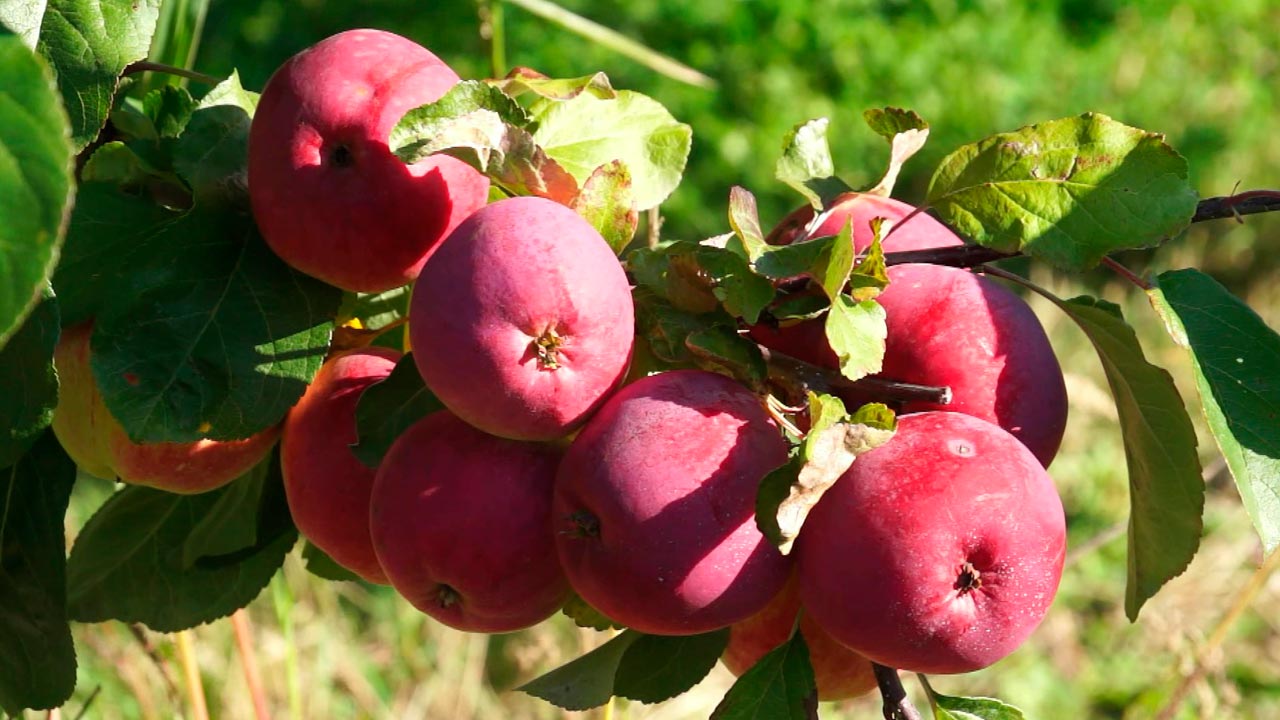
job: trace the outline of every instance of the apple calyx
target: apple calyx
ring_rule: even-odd
[[[353,150],[345,143],[336,143],[325,149],[324,155],[327,165],[338,168],[348,168],[355,165],[355,156]]]
[[[600,523],[598,518],[592,513],[585,511],[577,511],[569,515],[568,518],[573,528],[564,532],[576,538],[600,538]]]
[[[554,327],[549,327],[532,342],[533,349],[537,356],[540,369],[555,370],[560,367],[560,349],[564,344],[564,339],[556,332]]]
[[[971,592],[981,588],[983,583],[981,577],[981,571],[976,568],[971,562],[966,561],[959,566],[957,579],[954,587],[959,591],[959,596],[963,597]]]
[[[452,607],[461,603],[462,598],[459,592],[449,585],[442,583],[437,586],[435,597],[435,602],[442,608],[446,609]]]

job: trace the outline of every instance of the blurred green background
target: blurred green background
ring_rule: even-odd
[[[466,78],[486,77],[493,71],[480,18],[500,16],[507,62],[566,78],[604,70],[617,86],[649,94],[694,128],[694,147],[685,181],[663,208],[665,236],[695,239],[725,232],[728,190],[735,183],[756,192],[766,226],[802,201],[772,177],[782,138],[794,124],[827,116],[837,172],[855,187],[873,185],[884,169],[888,146],[862,124],[861,111],[887,104],[915,109],[933,125],[930,143],[905,169],[894,195],[919,202],[937,161],[961,144],[1027,124],[1094,110],[1163,134],[1187,157],[1202,196],[1280,185],[1280,3],[1257,0],[1122,3],[1105,0],[985,1],[731,0],[701,3],[678,0],[567,0],[560,5],[693,67],[715,80],[715,88],[689,86],[519,7],[462,0],[333,2],[322,0],[169,0],[166,11],[204,19],[203,33],[194,49],[176,33],[168,45],[200,71],[222,76],[237,68],[246,87],[258,90],[285,58],[330,34],[358,26],[397,31],[429,47]],[[1263,576],[1248,584],[1261,560],[1260,548],[1208,436],[1201,432],[1200,450],[1211,476],[1204,546],[1190,568],[1150,603],[1135,626],[1124,620],[1126,481],[1123,454],[1105,379],[1084,336],[1048,306],[1034,300],[1066,370],[1073,410],[1064,449],[1051,469],[1068,509],[1071,553],[1061,593],[1049,617],[1028,645],[993,668],[968,676],[936,679],[935,687],[948,694],[992,694],[1024,707],[1030,718],[1280,718],[1280,582]],[[565,713],[508,689],[604,640],[600,634],[578,630],[560,618],[523,633],[491,638],[454,633],[426,619],[385,588],[318,581],[294,558],[249,610],[260,675],[273,718],[605,718],[605,712]],[[68,708],[79,708],[98,690],[86,718],[191,717],[174,639],[110,624],[77,627],[81,682]],[[1196,265],[1214,274],[1280,328],[1280,216],[1253,216],[1244,225],[1224,220],[1197,226],[1157,251],[1127,253],[1124,261],[1141,271]],[[1198,421],[1198,407],[1186,357],[1167,340],[1142,296],[1103,273],[1074,279],[1030,265],[1033,278],[1067,296],[1089,291],[1120,303],[1146,344],[1148,357],[1171,370]],[[247,718],[255,716],[230,627],[225,621],[191,632],[213,718]],[[692,693],[658,707],[620,703],[615,718],[706,718],[732,679],[719,669]],[[80,482],[68,527],[75,531],[106,488]],[[823,708],[823,718],[879,718],[875,698]]]

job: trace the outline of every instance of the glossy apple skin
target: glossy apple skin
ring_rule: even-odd
[[[730,626],[730,640],[720,660],[734,675],[741,676],[766,654],[789,640],[796,619],[799,614],[799,631],[804,638],[814,672],[820,701],[834,701],[860,696],[876,688],[877,684],[871,664],[867,659],[839,643],[817,625],[801,608],[797,575],[793,574],[781,592],[761,611]]]
[[[281,439],[281,466],[289,509],[299,532],[337,562],[371,583],[388,584],[374,551],[369,526],[369,502],[376,471],[359,461],[349,447],[358,440],[355,415],[360,396],[370,386],[388,377],[401,354],[388,348],[373,347],[341,353],[329,358],[286,418]]]
[[[77,464],[91,475],[183,494],[200,493],[220,487],[242,475],[263,459],[277,440],[281,428],[275,426],[246,439],[230,441],[201,440],[187,443],[135,443],[129,439],[124,429],[109,412],[102,398],[90,366],[92,325],[90,321],[63,330],[54,354],[54,363],[59,376],[59,401],[54,413],[53,429],[63,447]]]
[[[931,673],[963,673],[989,666],[1018,648],[1041,622],[1054,597],[1061,577],[1065,548],[1065,522],[1061,501],[1046,471],[1026,447],[996,425],[960,413],[928,412],[902,416],[893,440],[859,458],[818,503],[807,519],[796,545],[801,601],[816,623],[840,642],[880,664],[908,671]],[[967,562],[977,573],[977,583],[963,573]]]
[[[292,57],[276,71],[264,89],[250,128],[248,169],[249,191],[254,216],[266,241],[279,256],[296,269],[349,291],[377,292],[404,285],[416,277],[429,253],[461,220],[487,202],[488,180],[461,161],[439,154],[410,166],[393,156],[387,144],[390,131],[407,110],[438,99],[460,80],[456,73],[431,52],[406,38],[380,30],[356,29],[334,35]]]
[[[562,437],[580,425],[624,378],[634,342],[634,310],[627,278],[612,250],[595,229],[568,207],[537,197],[515,197],[491,204],[470,217],[438,248],[414,285],[409,322],[413,356],[424,381],[451,412],[488,433],[515,439],[546,440]],[[560,345],[553,363],[541,356],[539,341],[554,332]]]
[[[761,535],[754,520],[756,489],[763,476],[786,461],[788,447],[757,397],[730,378],[699,370],[678,370],[638,379],[613,395],[573,441],[564,458],[557,479],[553,512],[559,556],[572,585],[582,598],[609,617],[642,632],[661,635],[690,635],[724,627],[758,612],[779,592],[793,564]]]
[[[855,251],[863,252],[870,246],[873,236],[870,223],[877,216],[901,225],[881,240],[884,252],[912,251],[963,245],[963,241],[948,228],[926,212],[919,212],[903,222],[904,218],[917,210],[914,206],[895,199],[866,193],[847,193],[836,200],[829,215],[808,237],[819,237],[838,234],[846,223],[850,221]],[[812,206],[806,205],[792,212],[772,230],[766,241],[771,244],[784,245],[793,243],[803,234],[805,225],[813,219],[814,213]]]
[[[460,630],[491,633],[510,632],[536,624],[561,608],[570,588],[561,569],[552,538],[551,493],[560,452],[552,445],[509,440],[487,435],[443,410],[417,421],[394,442],[378,468],[370,502],[370,521],[375,551],[389,581],[411,604],[444,624]]]

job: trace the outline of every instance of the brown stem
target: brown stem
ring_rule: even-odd
[[[885,253],[886,266],[909,263],[923,263],[961,267],[970,267],[993,261],[1016,256],[1020,253],[1007,253],[976,245],[957,246]]]
[[[1252,190],[1227,196],[1212,197],[1200,200],[1191,222],[1199,222],[1230,217],[1239,218],[1244,215],[1280,211],[1280,190]]]
[[[951,389],[946,386],[930,386],[870,376],[854,381],[847,379],[837,372],[801,360],[760,345],[761,352],[769,368],[770,378],[801,398],[808,390],[829,394],[837,390],[853,390],[867,395],[877,400],[898,403],[918,401],[940,404],[949,404],[952,398]]]
[[[243,671],[253,706],[256,720],[270,720],[270,714],[257,662],[253,641],[252,631],[247,613],[243,607],[232,614],[231,618],[237,650],[240,656]]]
[[[130,75],[148,71],[177,76],[208,84],[215,85],[220,82],[219,78],[203,73],[174,66],[142,60],[132,63],[126,66],[122,72],[122,76]]]
[[[877,663],[872,663],[873,670],[883,701],[883,717],[887,720],[922,720],[922,716],[910,701],[902,684],[897,670]]]

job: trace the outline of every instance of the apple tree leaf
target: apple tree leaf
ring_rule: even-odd
[[[581,598],[577,593],[571,592],[569,597],[561,608],[561,612],[572,620],[577,626],[601,631],[610,630],[622,630],[626,627],[609,618]]]
[[[834,175],[834,166],[827,138],[828,118],[817,118],[795,125],[784,138],[782,153],[775,167],[775,176],[804,196],[816,211],[830,206],[837,197],[853,189]]]
[[[927,140],[930,126],[914,111],[890,107],[879,109],[871,109],[864,112],[864,119],[872,130],[889,140],[891,151],[888,166],[880,181],[866,192],[886,197],[890,196],[903,165],[922,148]]]
[[[772,650],[738,678],[710,716],[711,720],[818,720],[818,700],[816,683],[808,649],[801,633],[795,632],[789,641]]]
[[[335,581],[365,582],[360,576],[339,564],[311,542],[305,541],[302,555],[306,569],[312,574],[326,580]]]
[[[230,554],[254,545],[257,541],[258,525],[258,512],[273,469],[273,464],[279,464],[275,453],[269,455],[243,475],[229,483],[203,517],[198,520],[182,544],[182,569],[189,572],[201,558]]]
[[[566,101],[542,101],[534,105],[532,113],[538,125],[532,136],[539,147],[580,183],[585,182],[595,168],[618,159],[630,170],[636,209],[642,212],[660,204],[680,182],[691,146],[692,131],[688,125],[676,121],[666,108],[651,98],[635,92],[622,90],[615,97],[604,99],[585,92]]]
[[[883,218],[874,218],[871,222],[873,236],[872,241],[862,257],[851,270],[849,280],[850,296],[858,302],[876,298],[889,284],[886,259],[881,242],[884,226]]]
[[[1069,271],[1087,270],[1112,251],[1153,246],[1186,228],[1197,206],[1197,195],[1189,180],[1187,163],[1160,135],[1124,125],[1102,114],[1089,114],[1041,123],[962,147],[944,159],[931,180],[927,198],[947,224],[980,245],[1008,253],[1023,252]]]
[[[377,468],[386,452],[403,431],[428,414],[444,409],[443,405],[425,385],[413,359],[412,352],[402,356],[388,376],[365,389],[358,402],[356,412],[357,443],[352,446],[352,451],[358,459],[368,467]]]
[[[660,703],[681,694],[698,684],[715,666],[729,642],[729,627],[711,632],[689,636],[668,636],[642,635],[625,650],[615,674],[614,694],[627,699],[644,703]]]
[[[537,697],[565,710],[580,711],[604,705],[614,694],[615,676],[628,649],[644,635],[633,630],[627,630],[592,651],[517,688],[521,692]]]
[[[1280,545],[1280,434],[1280,383],[1276,372],[1280,365],[1280,337],[1250,308],[1211,277],[1194,269],[1162,272],[1149,296],[1175,341],[1190,352],[1195,379],[1208,426],[1233,475],[1243,503],[1268,553]]]
[[[0,24],[0,349],[4,346],[39,300],[57,261],[74,193],[73,174],[74,152],[68,138],[68,118],[59,100],[49,67],[17,36]]]
[[[551,78],[531,68],[520,66],[512,69],[503,79],[486,81],[513,98],[526,93],[531,93],[550,100],[570,100],[585,92],[602,99],[614,98],[617,94],[605,73],[599,72],[592,75],[567,79]]]
[[[839,356],[841,374],[852,381],[881,371],[887,335],[886,316],[883,307],[873,300],[856,301],[847,294],[841,294],[833,300],[825,322],[825,333],[831,348]]]
[[[231,76],[214,87],[199,103],[184,126],[174,148],[174,170],[191,186],[197,204],[215,202],[229,198],[243,205],[247,192],[246,167],[249,129],[259,96],[242,88],[238,75],[233,72]]]
[[[47,4],[47,0],[0,0],[0,24],[20,36],[24,44],[32,50],[36,48],[43,19]]]
[[[571,208],[581,215],[597,230],[616,253],[621,253],[634,237],[638,227],[639,217],[633,197],[630,172],[621,161],[615,160],[599,167],[585,180],[581,188],[570,204]]]
[[[757,201],[754,195],[741,186],[733,186],[730,191],[729,208],[729,221],[734,233],[726,247],[737,252],[754,265],[769,249],[765,241],[765,237],[759,221]]]
[[[1079,325],[1096,349],[1117,407],[1128,469],[1131,507],[1128,531],[1128,577],[1125,602],[1126,615],[1135,621],[1142,605],[1169,580],[1184,571],[1200,545],[1205,494],[1194,429],[1182,399],[1168,372],[1146,360],[1134,330],[1123,319],[1119,307],[1106,301],[1084,296],[1065,301],[1046,295]]]
[[[68,606],[71,617],[79,622],[98,622],[110,619],[143,623],[157,632],[173,632],[224,617],[252,601],[267,584],[297,540],[297,533],[288,514],[278,461],[270,460],[258,507],[239,506],[256,520],[254,541],[235,550],[222,552],[247,540],[241,525],[220,525],[229,534],[212,543],[209,533],[198,543],[191,538],[220,503],[229,502],[234,505],[251,496],[236,484],[259,481],[251,474],[217,490],[195,495],[180,495],[141,486],[128,486],[112,495],[86,523],[71,550],[67,568]],[[191,543],[203,546],[193,563]],[[238,500],[224,500],[229,494]]]
[[[71,138],[76,151],[83,148],[98,135],[110,111],[121,72],[131,63],[146,57],[157,22],[161,0],[48,0],[37,49],[53,65],[64,104],[71,121]]]
[[[0,472],[0,585],[4,590],[0,595],[0,709],[17,716],[24,709],[55,709],[69,698],[76,682],[76,658],[68,621],[64,518],[77,470],[51,432],[45,432],[19,461]]]
[[[38,439],[51,422],[58,397],[58,379],[52,364],[53,352],[60,334],[60,322],[57,303],[51,292],[46,290],[43,298],[0,352],[0,468],[8,467],[18,460]]]
[[[759,347],[756,343],[741,335],[732,327],[720,324],[688,333],[684,343],[701,367],[731,376],[756,391],[763,391],[768,377],[768,369]]]
[[[920,677],[936,720],[1026,720],[1024,713],[1020,709],[996,699],[983,697],[960,697],[944,695],[935,691],[928,680],[924,676]]]
[[[685,343],[689,335],[716,325],[734,326],[733,319],[717,307],[708,313],[689,312],[675,307],[669,302],[645,287],[637,287],[633,292],[638,337],[643,338],[655,357],[661,362],[677,366],[693,367],[696,359]]]

